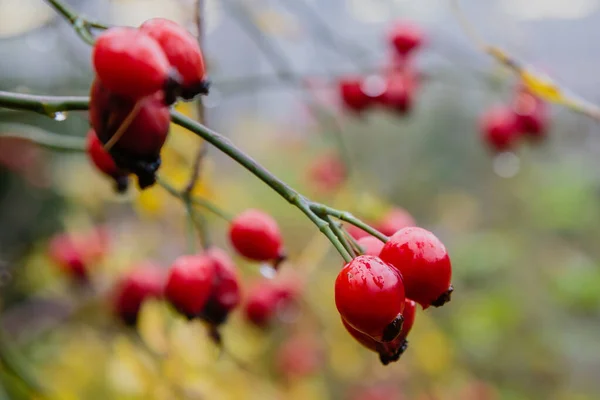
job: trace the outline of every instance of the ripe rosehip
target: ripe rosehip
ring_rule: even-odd
[[[516,119],[514,113],[509,108],[497,106],[487,111],[482,117],[480,121],[480,127],[483,139],[491,150],[498,152],[506,151],[512,149],[515,145],[519,138],[519,133]]]
[[[53,237],[50,241],[48,249],[49,258],[66,273],[78,280],[85,281],[88,277],[87,265],[81,246],[77,245],[73,237],[67,234],[60,234]]]
[[[402,274],[407,297],[417,302],[425,309],[431,305],[438,307],[450,300],[450,295],[453,289],[451,285],[451,278],[452,272],[450,259],[443,243],[432,233],[424,229],[416,227],[408,227],[400,230],[394,234],[384,246],[380,254],[381,259],[397,268]]]
[[[349,78],[340,79],[339,84],[340,95],[343,103],[348,110],[358,113],[365,110],[371,106],[373,100],[364,91],[362,86],[363,82],[362,78],[347,77]]]
[[[99,171],[114,179],[116,186],[116,191],[121,193],[127,190],[128,184],[128,174],[118,168],[109,153],[105,151],[93,128],[88,132],[86,150],[88,156]]]
[[[356,240],[357,240],[370,235],[370,234],[360,228],[350,224],[345,226],[346,231]]]
[[[327,153],[314,160],[309,169],[309,181],[316,186],[316,189],[321,192],[329,193],[337,190],[343,183],[347,175],[347,171],[346,167],[340,158],[335,154]]]
[[[219,325],[225,322],[230,312],[240,304],[240,292],[239,277],[235,266],[229,255],[219,248],[211,248],[205,254],[213,263],[215,271],[215,275],[210,295],[203,309],[201,316],[203,319],[214,325]]]
[[[386,90],[377,98],[378,102],[387,108],[402,115],[407,113],[410,109],[412,107],[414,94],[414,84],[409,81],[409,77],[403,74],[396,73],[389,76],[386,81]]]
[[[181,77],[181,94],[183,98],[189,100],[199,94],[208,94],[208,85],[206,78],[205,66],[203,56],[197,40],[186,30],[176,23],[170,20],[162,18],[154,18],[145,22],[140,26],[140,30],[150,36],[157,41],[162,48],[168,59],[172,67],[176,69]]]
[[[276,221],[269,215],[257,209],[248,209],[237,216],[231,221],[229,229],[229,237],[232,244],[239,254],[251,260],[258,261],[275,261],[279,260],[283,257],[282,240],[281,233]]]
[[[405,301],[404,287],[401,274],[393,267],[377,257],[362,255],[355,258],[343,267],[338,276],[335,283],[335,298],[336,306],[343,319],[356,329],[378,341],[390,342],[399,335],[402,325],[402,313]]]
[[[165,297],[179,312],[190,318],[198,317],[202,313],[211,293],[215,279],[215,263],[213,259],[205,255],[185,255],[177,258],[171,266],[165,289]]]
[[[173,73],[166,55],[158,42],[145,33],[133,28],[121,27],[115,27],[105,31],[97,37],[92,54],[93,65],[98,77],[109,90],[134,101],[162,90],[169,92],[178,84],[176,74]]]
[[[244,308],[244,313],[247,320],[254,325],[261,328],[266,328],[271,322],[278,311],[290,305],[294,299],[296,292],[290,291],[288,286],[283,285],[270,281],[263,281],[250,287]]]
[[[129,170],[137,175],[142,188],[149,186],[156,180],[154,175],[160,164],[160,151],[166,140],[169,131],[170,123],[169,109],[162,101],[163,96],[159,91],[152,95],[140,100],[137,113],[123,134],[113,146],[109,152],[118,167],[124,170]],[[101,142],[106,144],[118,130],[136,106],[136,102],[115,94],[96,78],[91,88],[89,118],[92,126]]]
[[[421,28],[414,23],[406,21],[399,22],[394,25],[389,35],[389,41],[399,55],[405,57],[420,47],[424,41],[424,34]]]
[[[373,256],[379,256],[380,252],[384,245],[382,241],[373,236],[366,236],[357,240],[357,244],[363,249],[363,254]]]
[[[532,139],[541,139],[546,136],[548,125],[548,119],[546,105],[543,101],[526,90],[522,90],[518,92],[513,104],[514,113],[516,117],[516,123],[518,130],[527,136]]]
[[[373,227],[382,233],[387,236],[391,236],[399,230],[403,228],[416,225],[415,221],[411,214],[407,211],[399,207],[395,207],[385,214],[383,218],[378,222],[373,225]]]
[[[139,265],[134,269],[128,272],[120,281],[117,286],[114,301],[114,311],[127,325],[135,325],[137,321],[139,312],[145,300],[151,298],[160,298],[163,293],[164,278],[165,276],[162,270],[151,262],[146,262]]]

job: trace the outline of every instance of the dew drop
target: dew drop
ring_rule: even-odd
[[[260,266],[259,270],[262,276],[268,279],[273,279],[276,275],[276,270],[270,265],[266,263],[264,263]]]
[[[499,176],[503,178],[511,178],[517,175],[520,169],[520,161],[519,157],[515,154],[511,152],[504,152],[495,156],[493,163],[493,168],[495,173]]]
[[[67,114],[64,112],[55,112],[52,117],[55,121],[60,121],[58,122],[65,121],[67,118]]]
[[[371,75],[366,78],[363,82],[361,87],[364,93],[371,97],[377,97],[381,95],[386,91],[387,85],[386,81],[383,77],[376,75]]]

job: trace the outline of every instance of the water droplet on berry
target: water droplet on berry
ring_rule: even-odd
[[[268,279],[272,279],[274,278],[276,274],[276,270],[269,264],[265,263],[261,264],[261,265],[259,270],[262,276]]]
[[[511,152],[504,152],[496,155],[493,161],[493,168],[495,173],[499,176],[503,178],[511,178],[517,175],[520,169],[520,161],[519,157],[515,154]]]
[[[386,80],[382,77],[377,75],[373,75],[365,78],[362,83],[361,87],[364,93],[371,97],[377,97],[381,95],[386,91],[387,85]]]
[[[58,122],[65,121],[67,118],[67,114],[64,112],[57,112],[53,114],[52,117],[55,121],[60,121]]]

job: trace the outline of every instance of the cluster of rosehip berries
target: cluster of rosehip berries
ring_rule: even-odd
[[[407,337],[414,323],[417,303],[424,309],[431,306],[440,307],[448,301],[453,290],[451,283],[451,263],[447,252],[442,242],[430,232],[418,227],[405,227],[394,233],[385,244],[373,237],[366,236],[358,240],[358,244],[363,248],[364,253],[345,265],[338,275],[335,285],[335,302],[345,328],[358,342],[369,349],[378,353],[381,361],[385,365],[398,360],[407,348]]]
[[[170,125],[170,106],[179,98],[190,100],[196,96],[209,93],[203,56],[197,41],[190,33],[173,21],[157,18],[146,21],[139,28],[117,27],[108,29],[98,36],[93,49],[92,60],[96,76],[91,88],[89,117],[92,128],[88,134],[88,154],[98,169],[115,180],[117,191],[126,191],[129,174],[136,174],[140,189],[154,184],[156,172],[160,165],[160,151],[166,140]]]
[[[534,142],[539,142],[546,137],[549,121],[547,105],[523,86],[519,85],[511,105],[503,106],[495,106],[486,111],[480,120],[480,128],[483,140],[490,149],[495,152],[503,152],[513,150],[519,143],[521,139],[528,139]]]
[[[421,29],[413,23],[401,22],[395,25],[389,35],[389,42],[393,50],[390,64],[380,76],[365,77],[361,76],[346,77],[339,81],[339,90],[343,104],[349,111],[359,113],[378,105],[397,114],[404,115],[411,109],[415,93],[418,86],[419,80],[411,63],[411,57],[424,41],[424,35]]]
[[[167,274],[153,262],[142,262],[121,278],[115,293],[115,312],[127,325],[135,325],[144,300],[151,298],[164,298],[180,313],[190,319],[200,318],[215,328],[225,322],[230,312],[241,303],[240,281],[236,266],[228,254],[222,249],[213,247],[199,254],[179,256],[171,265]],[[249,260],[277,265],[284,257],[281,232],[275,220],[261,210],[249,209],[236,216],[231,222],[229,228],[229,239],[237,253]],[[108,236],[104,229],[88,234],[73,236],[62,234],[56,236],[50,241],[49,252],[50,259],[64,271],[78,281],[87,280],[90,266],[106,253]],[[298,294],[298,287],[293,283],[274,279],[255,286],[249,291],[244,309],[247,320],[257,326],[266,328],[280,308],[294,299]]]

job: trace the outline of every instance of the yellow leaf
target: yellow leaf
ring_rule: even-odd
[[[531,93],[543,99],[551,102],[564,104],[568,101],[564,96],[560,88],[550,79],[544,76],[538,75],[530,71],[522,70],[520,74],[523,83]]]

